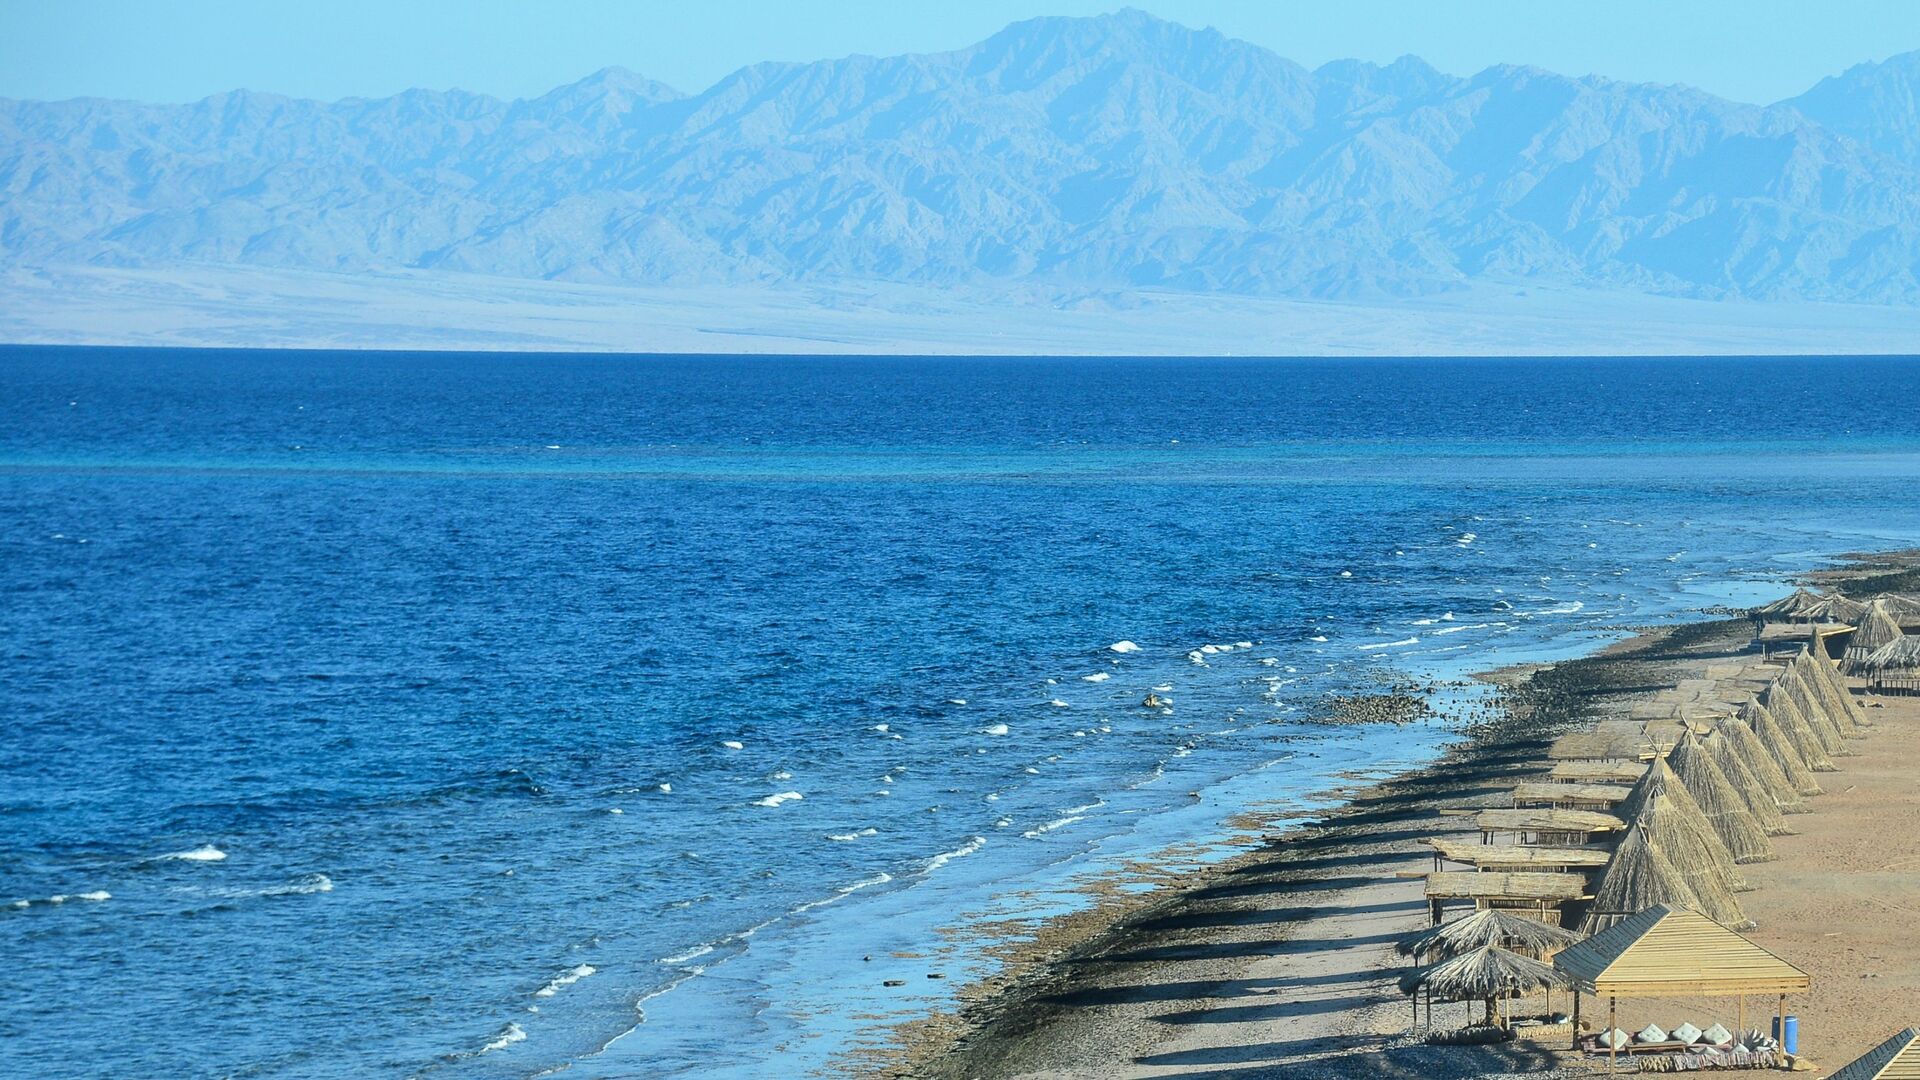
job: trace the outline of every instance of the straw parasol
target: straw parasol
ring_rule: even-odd
[[[1400,954],[1428,961],[1445,960],[1482,947],[1493,946],[1536,958],[1543,958],[1580,939],[1579,933],[1500,909],[1483,909],[1454,921],[1422,931],[1402,940],[1396,947]]]
[[[1870,603],[1866,614],[1848,643],[1845,658],[1851,667],[1871,654],[1902,636],[1902,628],[1892,613],[1888,598],[1882,597]]]
[[[1813,604],[1805,608],[1796,621],[1852,623],[1861,618],[1865,611],[1865,605],[1836,593],[1822,596]]]
[[[1827,712],[1842,737],[1863,738],[1867,734],[1866,725],[1856,709],[1850,692],[1841,681],[1835,664],[1823,654],[1809,650],[1794,659],[1790,665],[1806,682],[1816,701]]]
[[[1749,711],[1760,707],[1750,703],[1742,707],[1740,717],[1722,717],[1714,721],[1715,731],[1727,740],[1728,746],[1783,814],[1805,813],[1810,811],[1798,788],[1766,748],[1745,719]],[[1805,774],[1810,783],[1810,774]]]
[[[1822,598],[1801,587],[1786,597],[1754,609],[1750,614],[1758,621],[1772,623],[1805,621],[1805,613],[1818,605]]]
[[[1768,709],[1756,700],[1742,707],[1742,719],[1749,724],[1757,739],[1801,796],[1821,795],[1823,791],[1792,739]]]
[[[1664,760],[1656,760],[1649,766],[1648,773],[1616,811],[1620,819],[1639,826],[1674,864],[1690,875],[1707,875],[1728,894],[1747,888],[1735,868],[1731,854],[1698,805]]]
[[[1721,772],[1757,827],[1768,836],[1788,835],[1791,831],[1785,822],[1782,810],[1769,783],[1755,776],[1735,749],[1732,740],[1721,728],[1717,724],[1698,744]],[[1688,781],[1682,772],[1683,783]]]
[[[1816,697],[1808,679],[1801,670],[1791,665],[1776,678],[1775,684],[1790,697],[1829,757],[1846,756],[1850,753],[1843,745],[1844,736],[1829,710]]]
[[[1410,996],[1424,989],[1430,996],[1452,1001],[1481,1000],[1487,1002],[1487,1020],[1493,1022],[1495,1001],[1533,992],[1568,986],[1568,981],[1550,965],[1493,945],[1486,945],[1408,973],[1399,980],[1400,991]]]
[[[1810,727],[1806,718],[1787,690],[1777,680],[1766,692],[1763,703],[1787,738],[1788,743],[1804,762],[1809,770],[1815,772],[1830,772],[1835,770],[1822,743]]]
[[[1754,819],[1745,801],[1692,732],[1688,730],[1680,738],[1667,760],[1677,777],[1697,803],[1737,864],[1770,861],[1775,857],[1765,832]]]
[[[1884,604],[1887,611],[1902,628],[1920,628],[1920,594],[1887,593],[1878,599]]]
[[[1637,824],[1628,830],[1595,886],[1594,895],[1580,924],[1581,933],[1589,936],[1603,931],[1647,907],[1662,903],[1708,910],[1697,895],[1688,875],[1682,872],[1648,836],[1646,831]]]

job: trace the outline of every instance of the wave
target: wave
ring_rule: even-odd
[[[1547,608],[1518,612],[1518,614],[1529,615],[1555,615],[1574,614],[1584,610],[1585,606],[1584,602],[1578,601],[1573,601],[1567,603]]]
[[[857,892],[879,885],[891,882],[893,878],[891,874],[880,872],[871,877],[837,888],[832,895],[820,899],[804,902],[792,908],[786,913],[790,916],[796,915],[835,903]]]
[[[938,854],[930,858],[922,874],[930,874],[946,865],[953,860],[970,855],[978,851],[986,842],[985,836],[976,836],[956,849]]]
[[[1489,628],[1495,624],[1464,624],[1455,626],[1442,628],[1431,631],[1433,636],[1447,635],[1465,631]]]
[[[838,834],[827,834],[826,839],[837,842],[851,842],[866,837],[877,835],[878,829],[870,827],[853,832]]]
[[[1093,682],[1097,683],[1106,681],[1112,677],[1109,673],[1100,672],[1081,677],[1083,681]]]
[[[764,807],[777,807],[789,801],[799,801],[804,799],[803,794],[796,791],[788,791],[769,796],[755,801],[753,805]]]
[[[483,1046],[478,1053],[485,1054],[503,1049],[527,1038],[526,1032],[516,1023],[510,1022],[497,1037]]]
[[[554,996],[560,990],[596,973],[597,969],[593,965],[581,964],[549,980],[545,985],[535,992],[533,996],[544,998]]]
[[[1359,651],[1371,651],[1381,649],[1414,645],[1419,643],[1420,639],[1416,637],[1410,637],[1403,640],[1359,645],[1354,647]]]
[[[22,910],[30,907],[37,903],[47,905],[62,905],[70,901],[102,902],[111,899],[111,894],[104,889],[76,894],[55,894],[38,901],[22,899],[14,901],[9,905],[11,909]]]
[[[1138,651],[1140,647],[1135,643],[1130,640],[1122,640],[1112,644],[1107,647],[1109,651],[1122,654],[1130,653]]]
[[[660,959],[658,963],[669,965],[677,965],[684,964],[703,956],[711,954],[714,950],[714,946],[710,944],[701,944],[682,953]]]
[[[1010,728],[1006,723],[998,723],[981,730],[981,734],[992,736],[1005,736],[1009,734]]]
[[[157,856],[153,861],[214,862],[228,859],[227,853],[211,844],[206,844],[193,849]]]

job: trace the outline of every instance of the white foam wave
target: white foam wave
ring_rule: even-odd
[[[702,944],[682,953],[662,958],[657,962],[667,965],[681,965],[703,956],[710,954],[714,951],[714,946],[710,944]]]
[[[333,881],[325,873],[312,873],[304,876],[292,882],[255,891],[250,895],[267,896],[304,895],[330,892],[334,887]]]
[[[878,829],[870,827],[852,832],[837,834],[829,834],[825,837],[830,841],[841,842],[851,842],[866,837],[877,835]]]
[[[798,801],[804,799],[803,794],[796,791],[788,791],[775,794],[756,801],[752,805],[764,807],[777,807],[789,801]]]
[[[1370,651],[1389,648],[1408,646],[1418,644],[1420,640],[1417,636],[1400,640],[1388,642],[1365,644],[1354,646],[1359,651]]]
[[[1108,646],[1109,650],[1115,653],[1125,654],[1138,651],[1140,647],[1131,640],[1121,640]]]
[[[745,747],[741,741],[735,740],[723,740],[719,745],[731,750],[741,750]]]
[[[1010,729],[1008,724],[1004,723],[998,723],[983,729],[980,733],[991,736],[1005,736],[1009,734]]]
[[[544,998],[554,996],[560,990],[596,973],[597,969],[593,965],[581,964],[553,978],[539,990],[535,991],[534,996]]]
[[[156,861],[213,862],[228,859],[228,854],[210,843],[190,850],[170,853],[158,857]]]
[[[1108,673],[1101,672],[1082,676],[1082,680],[1095,683],[1107,681],[1112,676]]]
[[[789,910],[788,915],[796,915],[835,903],[859,891],[893,881],[892,876],[884,871],[873,876],[836,889],[831,896],[799,904]]]
[[[943,867],[953,860],[970,855],[978,851],[986,843],[985,836],[975,836],[966,843],[953,850],[935,855],[928,862],[923,873],[929,874]]]
[[[481,1048],[480,1053],[489,1053],[503,1049],[527,1038],[526,1032],[516,1023],[510,1022],[500,1034]]]
[[[1465,631],[1488,628],[1493,624],[1465,624],[1437,629],[1431,632],[1434,636],[1447,635]]]
[[[1047,704],[1051,706],[1063,708],[1068,707],[1068,703],[1060,699],[1056,698],[1049,701]]]
[[[1519,614],[1536,615],[1561,615],[1578,613],[1585,608],[1585,603],[1577,600],[1567,603],[1547,608],[1521,612]]]

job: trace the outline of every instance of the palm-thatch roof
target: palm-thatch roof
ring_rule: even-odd
[[[1881,597],[1870,603],[1866,614],[1848,643],[1847,653],[1850,658],[1857,652],[1862,657],[1888,644],[1902,636],[1902,628],[1891,611],[1887,598]]]
[[[1718,768],[1756,826],[1767,836],[1785,835],[1790,832],[1770,785],[1753,774],[1735,749],[1732,739],[1717,726],[1698,744]],[[1681,772],[1682,782],[1688,782],[1685,773]]]
[[[1646,836],[1646,831],[1637,824],[1628,830],[1594,888],[1594,895],[1580,924],[1581,933],[1589,935],[1603,931],[1645,908],[1662,903],[1693,907],[1703,906],[1687,876]]]
[[[1603,866],[1609,857],[1607,851],[1598,847],[1577,846],[1569,847],[1481,843],[1476,837],[1456,835],[1425,838],[1422,842],[1433,849],[1437,859],[1470,865],[1477,869],[1516,872],[1554,872]]]
[[[1751,725],[1751,729],[1763,747],[1781,769],[1800,796],[1812,796],[1822,794],[1823,790],[1815,778],[1793,738],[1765,706],[1756,700],[1743,707],[1741,718]]]
[[[1920,1076],[1920,1028],[1909,1027],[1893,1036],[1829,1076],[1828,1080],[1892,1080]]]
[[[1842,737],[1863,738],[1867,733],[1867,727],[1857,709],[1850,693],[1841,680],[1836,665],[1823,653],[1810,650],[1795,658],[1790,666],[1807,684],[1817,703],[1823,707]]]
[[[1747,888],[1735,868],[1732,856],[1702,810],[1663,759],[1650,764],[1647,776],[1634,788],[1633,794],[1613,811],[1625,822],[1642,824],[1651,839],[1688,874],[1711,874],[1728,893]]]
[[[1852,752],[1843,745],[1844,734],[1826,706],[1816,697],[1809,680],[1802,670],[1791,665],[1776,678],[1775,685],[1789,696],[1829,757],[1847,756]]]
[[[1634,915],[1606,931],[1556,953],[1553,965],[1580,989],[1611,998],[1657,997],[1804,992],[1810,986],[1808,975],[1699,912],[1659,904]]]
[[[1446,1000],[1484,1000],[1509,997],[1568,985],[1568,980],[1550,965],[1489,944],[1411,972],[1399,979],[1400,990],[1407,995],[1424,988],[1434,997]]]
[[[1869,655],[1860,665],[1860,670],[1880,674],[1891,672],[1920,670],[1920,635],[1906,635]]]
[[[1754,819],[1745,801],[1695,736],[1690,731],[1682,736],[1666,761],[1701,809],[1737,864],[1770,861],[1775,855],[1765,832]]]
[[[1887,593],[1879,598],[1888,612],[1903,628],[1913,628],[1920,629],[1920,594]]]
[[[1817,602],[1803,610],[1795,621],[1852,623],[1864,615],[1865,605],[1837,594],[1829,594],[1819,598]]]
[[[1806,769],[1815,772],[1829,772],[1835,769],[1822,742],[1815,733],[1798,705],[1780,682],[1776,680],[1764,695],[1763,704],[1786,737],[1787,743],[1805,764]]]
[[[1741,716],[1720,718],[1714,722],[1714,731],[1726,740],[1729,748],[1783,814],[1805,813],[1810,810],[1799,790],[1774,757],[1766,748],[1745,719],[1749,711],[1760,706],[1743,706]]]
[[[1645,773],[1645,763],[1640,761],[1610,761],[1566,760],[1557,762],[1552,766],[1549,775],[1552,782],[1569,783],[1634,784]]]
[[[1482,947],[1493,946],[1537,958],[1544,957],[1581,939],[1579,933],[1500,909],[1488,909],[1474,912],[1460,919],[1427,929],[1403,939],[1396,947],[1400,954],[1430,961],[1447,959]]]
[[[1804,613],[1819,604],[1823,598],[1801,587],[1788,596],[1754,609],[1751,613],[1754,618],[1769,622],[1788,621],[1804,621]]]

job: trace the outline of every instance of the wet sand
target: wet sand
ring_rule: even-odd
[[[1322,819],[1276,831],[1264,845],[1156,901],[968,1010],[953,1041],[927,1046],[892,1074],[933,1077],[1488,1078],[1584,1075],[1595,1066],[1564,1053],[1564,1035],[1545,1045],[1518,1041],[1495,1047],[1430,1047],[1413,1040],[1411,1007],[1394,985],[1405,961],[1391,951],[1398,938],[1428,922],[1422,880],[1398,876],[1431,868],[1431,852],[1420,839],[1464,830],[1447,809],[1497,805],[1514,783],[1545,772],[1545,751],[1554,735],[1625,714],[1647,695],[1743,655],[1751,632],[1744,620],[1683,626],[1618,645],[1595,657],[1503,674],[1515,684],[1507,720],[1484,728],[1430,769],[1377,785]],[[1814,812],[1788,818],[1797,834],[1775,838],[1776,861],[1741,867],[1754,889],[1738,898],[1758,927],[1750,937],[1812,974],[1814,991],[1788,1003],[1800,1020],[1802,1056],[1834,1068],[1920,1018],[1920,781],[1907,750],[1920,740],[1920,698],[1864,698],[1877,729],[1821,780],[1829,793],[1812,801]],[[1622,1002],[1621,1026],[1734,1023],[1733,1000]],[[1478,1006],[1436,1005],[1437,1026],[1457,1026]],[[1748,1025],[1764,1028],[1775,1001],[1749,999]]]

